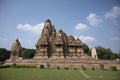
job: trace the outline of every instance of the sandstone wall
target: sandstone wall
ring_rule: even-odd
[[[27,64],[34,65],[38,65],[43,64],[46,68],[48,63],[49,63],[50,67],[53,68],[57,67],[58,66],[62,68],[66,67],[73,68],[80,68],[81,66],[82,65],[83,65],[87,68],[92,68],[92,67],[96,68],[100,68],[99,64],[104,64],[105,68],[110,68],[110,66],[117,66],[118,69],[120,69],[120,61],[114,60],[101,60],[87,59],[63,59],[65,58],[62,59],[58,58],[54,59],[56,58],[51,59],[53,58],[47,58],[49,59],[45,58],[47,59],[42,58],[44,59],[20,59],[16,60],[16,64],[24,64],[29,65]],[[14,64],[12,63],[8,60],[7,62],[6,60],[6,64]]]

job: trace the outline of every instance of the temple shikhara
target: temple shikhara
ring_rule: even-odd
[[[36,51],[35,56],[31,59],[24,59],[21,57],[20,57],[22,53],[22,47],[20,41],[17,39],[13,44],[11,48],[11,54],[9,59],[7,60],[6,60],[5,64],[11,64],[15,63],[20,65],[21,64],[28,65],[30,64],[39,66],[41,64],[45,65],[46,67],[49,62],[50,67],[58,67],[56,66],[63,67],[74,67],[78,68],[82,65],[84,65],[86,67],[90,68],[94,67],[98,68],[99,66],[99,64],[105,64],[105,67],[108,67],[112,65],[119,66],[120,69],[120,65],[115,61],[111,61],[105,60],[106,61],[100,60],[98,59],[96,49],[94,48],[93,47],[91,56],[86,55],[83,49],[83,45],[82,41],[78,38],[76,39],[71,35],[67,36],[67,35],[61,28],[57,33],[55,27],[49,19],[47,19],[44,24],[44,26],[40,37],[36,43],[35,45],[36,47]]]
[[[82,43],[80,39],[79,38],[75,39],[72,35],[68,36],[67,36],[65,32],[64,33],[62,29],[60,29],[57,33],[56,30],[54,26],[54,24],[53,26],[51,22],[49,19],[45,21],[44,27],[42,31],[41,36],[38,41],[36,45],[36,53],[35,58],[40,58],[42,55],[42,57],[46,57],[50,58],[55,57],[53,58],[61,57],[65,58],[72,57],[80,58],[81,55],[85,53],[84,52],[82,48]]]

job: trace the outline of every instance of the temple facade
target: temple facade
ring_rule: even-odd
[[[37,40],[36,49],[36,53],[34,58],[38,58],[42,57],[40,56],[49,58],[54,57],[61,57],[65,58],[70,57],[80,57],[84,52],[82,48],[83,46],[81,40],[79,38],[75,39],[72,35],[68,36],[67,35],[61,28],[57,33],[55,28],[54,26],[49,19],[47,19],[44,24],[44,28],[43,29],[40,37],[38,41]]]

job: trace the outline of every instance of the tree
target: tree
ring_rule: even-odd
[[[103,47],[99,46],[98,46],[96,47],[95,47],[98,54],[98,58],[101,59],[107,59],[108,60],[117,59],[118,55],[112,52],[113,51],[109,48],[107,49]]]
[[[118,55],[114,53],[115,54],[111,54],[110,56],[111,57],[109,58],[113,60],[114,58],[114,60],[118,58]]]
[[[7,58],[8,60],[10,56],[10,51],[8,51],[8,50],[4,48],[0,48],[0,61],[4,62]]]
[[[120,51],[119,49],[118,58],[119,60],[120,58]]]
[[[88,55],[91,56],[91,50],[93,49],[89,49]]]
[[[25,59],[33,58],[35,54],[35,50],[34,49],[30,49],[24,48],[23,47],[22,54],[21,56]]]
[[[85,53],[88,53],[89,52],[89,48],[88,45],[84,44],[83,45],[83,49]]]

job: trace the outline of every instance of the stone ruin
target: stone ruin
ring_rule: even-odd
[[[97,59],[98,59],[97,53],[95,48],[92,48],[91,52],[92,58]]]
[[[11,49],[10,59],[6,61],[10,62],[15,63],[17,59],[18,59],[22,58],[20,57],[22,53],[22,47],[18,39],[18,38],[14,41],[16,42],[13,42]]]
[[[42,31],[41,36],[37,42],[36,47],[36,53],[34,57],[35,58],[29,59],[22,59],[21,54],[22,48],[20,43],[18,39],[14,42],[12,46],[11,51],[10,59],[6,60],[5,64],[11,64],[15,63],[21,65],[34,65],[39,66],[41,64],[45,65],[46,67],[49,62],[50,67],[58,67],[56,66],[63,67],[73,67],[78,68],[82,65],[83,65],[88,68],[93,68],[91,67],[98,68],[99,68],[99,64],[104,64],[104,65],[107,69],[110,66],[117,66],[120,70],[120,61],[112,60],[99,60],[97,56],[96,50],[94,49],[92,49],[92,56],[89,56],[84,53],[83,49],[83,45],[80,39],[79,38],[75,39],[72,35],[68,36],[67,35],[61,28],[57,33],[54,26],[49,19],[45,21],[44,27]]]

